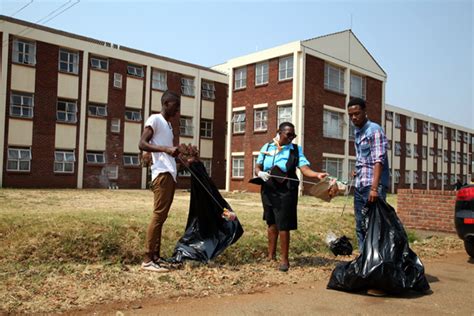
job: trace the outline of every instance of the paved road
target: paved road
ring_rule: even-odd
[[[252,294],[246,294],[220,298],[212,297],[197,299],[188,298],[182,299],[178,302],[169,300],[165,301],[149,300],[140,302],[142,308],[133,310],[117,305],[107,307],[96,312],[100,314],[117,314],[134,315],[138,314],[145,315],[155,314],[166,315],[266,315],[274,314],[291,315],[380,315],[388,314],[411,315],[474,315],[474,261],[469,259],[465,253],[456,253],[443,258],[425,263],[425,272],[431,286],[432,293],[424,296],[411,295],[403,297],[374,297],[363,294],[352,294],[325,289],[327,281],[314,283],[303,283],[270,288],[264,292]]]

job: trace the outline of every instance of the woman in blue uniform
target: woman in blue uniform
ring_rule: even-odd
[[[279,236],[281,257],[279,270],[284,272],[288,271],[289,265],[288,255],[290,238],[290,230],[297,230],[297,212],[298,190],[299,183],[295,168],[299,168],[303,175],[307,177],[316,178],[320,180],[327,176],[327,173],[315,172],[309,167],[309,163],[304,155],[301,147],[291,143],[296,136],[294,125],[288,121],[280,124],[277,135],[273,141],[264,145],[261,149],[255,167],[255,174],[264,181],[261,190],[261,195],[264,212],[263,218],[266,222],[268,226],[267,232],[268,236],[268,260],[275,260],[276,256],[276,245]]]

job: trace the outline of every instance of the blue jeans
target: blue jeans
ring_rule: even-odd
[[[367,216],[367,212],[362,212],[367,203],[369,197],[371,186],[364,186],[366,187],[356,188],[354,192],[354,210],[356,226],[356,235],[357,235],[359,251],[362,251],[362,247],[364,243],[366,232],[366,228],[364,223]],[[387,189],[383,186],[379,184],[378,191],[379,198],[386,199],[386,195]]]

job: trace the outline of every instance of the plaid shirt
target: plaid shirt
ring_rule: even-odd
[[[361,129],[356,128],[355,133],[356,169],[355,187],[359,188],[372,185],[375,163],[379,162],[383,164],[382,172],[379,184],[388,187],[389,179],[389,170],[387,154],[387,150],[388,142],[382,128],[377,124],[368,120],[366,123]]]

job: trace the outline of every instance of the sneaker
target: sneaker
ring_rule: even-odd
[[[161,273],[170,271],[166,268],[162,267],[158,264],[152,261],[148,262],[143,262],[141,266],[141,269],[144,270],[156,272],[161,272]]]

